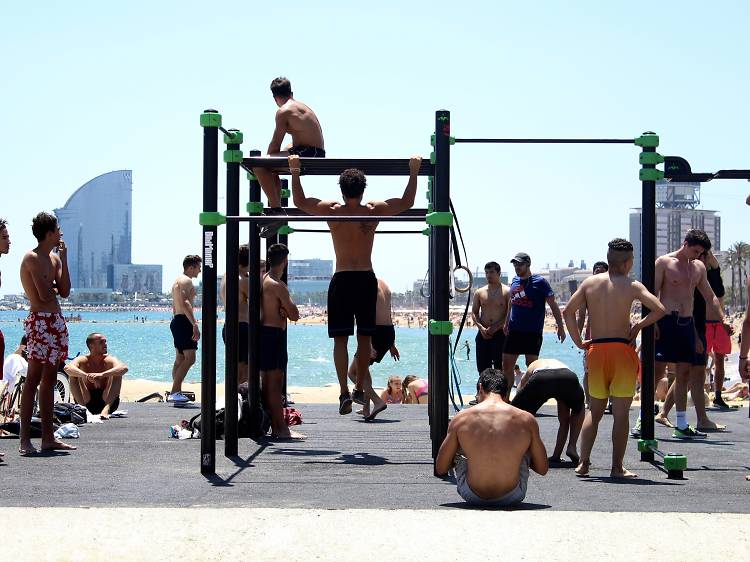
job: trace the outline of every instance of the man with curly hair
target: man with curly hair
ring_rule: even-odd
[[[296,207],[308,214],[322,216],[363,216],[374,217],[370,222],[342,222],[332,221],[328,223],[336,256],[336,271],[330,283],[328,295],[328,336],[334,339],[334,361],[340,388],[340,401],[339,414],[344,415],[350,413],[353,401],[364,406],[368,394],[372,397],[369,367],[371,339],[376,332],[376,305],[378,290],[378,283],[373,269],[371,257],[378,216],[398,215],[413,207],[417,186],[417,177],[421,164],[421,158],[416,156],[409,160],[410,177],[402,196],[384,201],[373,201],[363,204],[362,200],[367,178],[359,169],[348,169],[342,172],[339,179],[343,202],[325,201],[305,195],[300,180],[300,161],[298,156],[290,155],[288,159],[292,180],[293,201]],[[348,365],[348,337],[354,334],[355,318],[357,323],[356,381],[353,394],[349,392],[347,375]],[[374,411],[382,409],[381,399],[373,399]]]

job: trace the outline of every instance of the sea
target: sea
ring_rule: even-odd
[[[66,310],[65,315],[81,316],[81,320],[68,322],[70,338],[69,353],[71,358],[87,352],[85,341],[90,332],[101,332],[107,337],[109,353],[118,357],[129,366],[128,378],[171,383],[171,369],[175,353],[169,325],[172,313],[163,311],[94,311],[78,310],[73,312]],[[290,386],[319,387],[337,383],[332,357],[333,343],[328,337],[325,325],[290,324],[288,337],[289,359],[287,381]],[[396,326],[396,343],[401,359],[397,363],[388,355],[371,369],[374,386],[384,386],[389,376],[414,374],[427,377],[427,329]],[[454,363],[458,385],[464,397],[474,397],[477,376],[474,353],[476,328],[466,328],[462,332]],[[553,333],[545,333],[541,356],[560,359],[582,378],[582,352],[568,340],[561,344]],[[5,334],[6,354],[13,352],[23,333],[23,320],[27,315],[27,311],[0,311],[0,329]],[[217,325],[217,355],[216,376],[218,384],[224,381],[224,347],[220,333],[224,318],[221,313]],[[188,374],[187,382],[200,382],[200,358]],[[356,347],[355,339],[350,339],[350,358]],[[464,347],[464,340],[468,340],[470,347],[469,360]],[[522,369],[526,367],[521,357],[518,362]]]

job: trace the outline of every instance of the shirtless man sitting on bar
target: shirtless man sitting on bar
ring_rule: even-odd
[[[334,362],[340,387],[340,402],[339,413],[343,415],[351,413],[352,401],[364,405],[372,387],[369,365],[371,339],[376,331],[376,305],[378,289],[377,279],[373,270],[371,257],[377,220],[366,222],[328,221],[336,257],[336,271],[330,283],[328,295],[328,336],[334,339]],[[348,169],[342,172],[339,179],[343,202],[325,201],[305,195],[300,180],[300,161],[298,156],[290,155],[288,159],[292,180],[293,201],[296,207],[310,215],[325,216],[392,216],[405,212],[413,206],[417,187],[417,177],[421,164],[421,157],[415,156],[409,160],[409,180],[401,197],[380,201],[373,201],[363,204],[362,199],[366,183],[365,175],[358,169]],[[348,367],[348,337],[354,334],[355,318],[357,323],[356,381],[353,396],[349,392],[347,375]]]

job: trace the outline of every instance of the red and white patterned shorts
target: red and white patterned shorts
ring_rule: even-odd
[[[29,360],[57,366],[68,357],[68,332],[64,318],[60,313],[42,312],[30,312],[24,323],[24,330],[27,340],[27,354]]]

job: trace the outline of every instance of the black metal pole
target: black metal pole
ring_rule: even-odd
[[[216,441],[215,414],[216,390],[216,287],[217,227],[213,225],[203,225],[202,308],[201,399],[201,473],[211,475],[215,473]],[[207,108],[201,116],[201,124],[203,128],[203,212],[218,212],[218,128],[221,124],[221,115],[215,110]]]
[[[226,227],[226,261],[225,284],[225,404],[224,449],[225,456],[229,457],[238,455],[238,429],[237,374],[239,358],[239,312],[238,308],[239,278],[238,250],[239,246],[239,222],[229,222]],[[235,129],[230,129],[224,136],[224,141],[227,145],[227,153],[230,157],[225,159],[227,163],[226,178],[226,196],[227,214],[237,215],[240,211],[240,160],[231,157],[239,151],[243,135]]]
[[[449,413],[448,409],[449,379],[449,335],[430,335],[432,342],[432,383],[429,389],[429,400],[432,405],[432,428],[434,428],[432,444],[433,460],[437,457],[438,450],[447,433]],[[449,280],[450,276],[449,253],[449,228],[445,226],[430,226],[434,240],[432,248],[433,256],[433,266],[431,274],[430,294],[434,313],[429,317],[442,322],[449,321]],[[436,111],[435,130],[435,177],[433,187],[433,199],[434,211],[441,213],[450,212],[450,112],[444,110]]]
[[[281,179],[281,186],[282,190],[281,195],[281,203],[282,207],[287,207],[289,202],[288,179]],[[283,375],[282,389],[283,399],[283,404],[287,405],[288,390],[287,385],[287,370],[285,367]],[[289,245],[288,234],[278,234],[278,242],[285,245],[288,249]],[[282,275],[282,281],[288,285],[288,263]],[[284,337],[288,339],[288,329],[285,330]]]
[[[260,376],[259,362],[260,354],[261,300],[260,240],[258,223],[254,221],[249,221],[249,301],[248,305],[249,313],[249,353],[250,357],[249,368],[249,403],[252,421],[261,419]],[[258,215],[262,214],[261,191],[260,184],[254,175],[248,174],[250,179],[249,208],[250,215]],[[260,156],[261,152],[257,150],[250,151],[250,156]]]
[[[642,181],[641,251],[642,282],[648,291],[655,295],[656,225],[656,206],[655,181]],[[650,326],[642,330],[641,341],[641,362],[642,366],[641,389],[641,440],[654,440],[654,364],[655,358],[654,327]],[[641,452],[641,461],[653,462],[654,456],[652,450]],[[656,147],[644,146],[641,153],[656,152]],[[643,164],[643,169],[654,169],[656,164]],[[649,311],[648,307],[642,306],[642,316],[648,315]]]

